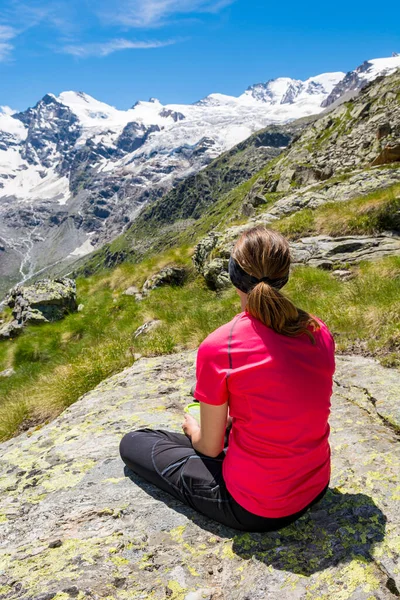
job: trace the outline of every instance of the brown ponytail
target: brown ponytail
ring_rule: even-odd
[[[289,276],[290,263],[291,259],[289,245],[286,239],[276,231],[260,225],[243,232],[233,248],[232,256],[247,273],[258,279],[265,277],[272,281],[284,279]],[[278,333],[291,337],[306,334],[314,344],[315,339],[309,327],[315,330],[319,329],[320,325],[311,315],[295,306],[291,300],[287,297],[276,287],[265,281],[259,281],[248,293],[246,311],[272,329]]]

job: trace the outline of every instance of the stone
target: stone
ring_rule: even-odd
[[[387,145],[381,152],[373,161],[370,166],[375,166],[392,163],[400,161],[400,143],[398,144]]]
[[[196,246],[192,257],[192,261],[195,268],[198,273],[202,273],[205,266],[209,261],[210,256],[215,247],[218,245],[220,240],[223,235],[221,232],[216,231],[212,231],[199,242]]]
[[[335,238],[322,235],[321,236],[307,237],[290,243],[293,264],[305,264],[327,268],[331,268],[338,263],[356,263],[362,260],[377,260],[385,256],[396,255],[400,255],[400,237],[380,235],[375,237],[371,236],[343,236]]]
[[[336,278],[345,281],[347,281],[354,278],[356,276],[355,275],[352,271],[344,269],[337,269],[332,271],[332,275]]]
[[[84,304],[80,303],[82,304],[79,304],[77,308],[77,312],[82,312],[84,308]]]
[[[356,356],[336,356],[335,384],[330,415],[332,459],[331,487],[324,498],[293,525],[272,533],[242,533],[215,523],[133,474],[120,460],[118,448],[123,434],[139,427],[163,428],[181,432],[182,415],[195,376],[196,350],[163,356],[146,357],[103,382],[39,430],[24,433],[0,445],[2,473],[0,480],[0,593],[6,600],[24,600],[79,593],[77,597],[165,600],[168,594],[177,600],[208,598],[231,600],[301,600],[324,598],[392,600],[400,586],[400,523],[399,518],[400,460],[398,399],[400,395],[400,372],[382,367],[374,360]],[[24,477],[15,477],[21,468],[29,473],[39,468],[36,487],[23,489]],[[56,452],[62,461],[53,465],[47,459]],[[177,391],[162,394],[172,383]],[[56,540],[62,540],[62,546],[47,547]],[[44,440],[52,442],[50,448],[41,446]]]
[[[11,339],[17,336],[21,332],[23,328],[23,324],[19,323],[16,319],[4,325],[0,329],[0,340],[4,340]]]
[[[245,216],[252,216],[255,214],[255,210],[254,205],[249,203],[250,202],[244,202],[242,206],[242,214]]]
[[[386,122],[379,126],[376,135],[377,139],[379,140],[391,134],[392,130],[390,123]]]
[[[76,285],[74,280],[65,277],[52,280],[48,279],[42,279],[33,284],[27,286],[19,284],[12,289],[6,299],[6,303],[12,308],[13,322],[3,325],[0,331],[0,339],[6,339],[14,336],[21,332],[24,326],[28,324],[38,324],[56,321],[61,319],[67,314],[77,310],[76,291]]]
[[[167,265],[157,273],[148,278],[143,285],[142,290],[142,294],[147,294],[151,290],[164,285],[168,285],[181,286],[185,281],[188,273],[186,267],[184,267],[173,265]]]
[[[228,259],[216,258],[209,262],[205,267],[203,273],[206,282],[209,288],[217,291],[225,289],[232,285],[229,277],[228,268]]]
[[[144,324],[137,328],[133,334],[133,337],[136,338],[141,335],[146,334],[147,334],[161,324],[161,320],[151,320],[144,323]]]
[[[138,288],[135,286],[130,286],[124,291],[124,295],[133,296],[134,296],[139,293],[139,288]]]
[[[0,372],[0,377],[2,377],[6,378],[10,377],[15,374],[15,370],[12,368],[8,368]]]

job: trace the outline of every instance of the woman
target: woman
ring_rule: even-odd
[[[219,522],[239,530],[250,531],[268,531],[280,529],[296,520],[323,497],[328,487],[330,476],[329,416],[333,377],[335,366],[333,337],[323,322],[295,306],[280,290],[289,281],[290,253],[287,241],[276,231],[257,226],[245,231],[236,242],[229,261],[229,275],[241,299],[242,312],[210,334],[201,344],[197,353],[195,398],[200,402],[200,427],[194,418],[187,415],[182,426],[185,435],[161,430],[143,429],[125,434],[120,444],[120,456],[130,469],[201,513]]]

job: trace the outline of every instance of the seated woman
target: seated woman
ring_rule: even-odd
[[[229,275],[241,299],[242,312],[210,334],[200,345],[197,353],[195,398],[200,402],[200,427],[193,417],[186,415],[183,425],[184,434],[160,430],[143,429],[127,433],[120,442],[120,456],[130,469],[197,511],[225,525],[244,531],[271,531],[287,526],[302,515],[326,493],[330,478],[329,414],[335,365],[333,337],[324,322],[296,307],[280,290],[289,281],[290,255],[288,243],[279,233],[258,225],[245,231],[236,242],[229,261]]]

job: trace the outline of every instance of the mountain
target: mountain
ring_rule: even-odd
[[[354,70],[347,73],[345,77],[336,84],[327,98],[322,101],[321,106],[326,107],[330,106],[346,94],[358,91],[379,76],[385,76],[390,74],[400,67],[400,56],[395,54],[389,58],[375,59],[366,61]]]
[[[54,265],[68,264],[118,235],[134,221],[144,205],[161,197],[175,185],[198,172],[216,158],[267,125],[284,123],[321,112],[330,97],[340,95],[340,83],[347,93],[352,84],[344,73],[329,73],[303,81],[281,78],[252,86],[238,97],[213,94],[192,105],[164,105],[154,98],[138,102],[128,110],[118,110],[81,92],[65,91],[58,96],[47,94],[33,107],[18,113],[4,107],[0,110],[0,261],[1,293],[18,280],[24,281]],[[371,79],[400,66],[400,58],[368,60],[370,67],[356,69],[354,89],[360,87],[359,80]]]
[[[229,282],[224,273],[229,253],[223,243],[220,255],[215,245],[221,231],[231,232],[234,240],[238,234],[237,222],[256,223],[262,215],[262,222],[278,229],[283,218],[284,233],[293,239],[299,238],[298,232],[334,230],[336,236],[347,233],[364,233],[360,239],[343,241],[339,255],[344,263],[358,255],[400,253],[399,185],[400,181],[400,71],[365,85],[355,98],[319,115],[301,119],[279,127],[279,136],[288,135],[287,147],[272,159],[262,146],[275,135],[277,126],[270,126],[224,154],[195,175],[178,184],[169,192],[144,208],[123,234],[74,265],[74,275],[88,275],[124,261],[136,263],[161,255],[166,249],[185,244],[191,247],[202,236],[207,236],[199,252],[202,273],[209,263],[205,259],[211,252],[213,265],[206,279],[218,280],[221,273],[223,282]],[[302,255],[331,265],[336,243],[333,239],[320,242],[314,240]],[[346,227],[340,225],[341,203],[355,198],[354,215],[345,213],[350,220]],[[313,228],[314,213],[327,204],[330,224],[322,211]],[[333,255],[328,259],[320,258],[324,251]],[[375,240],[371,238],[375,233],[384,236]],[[379,193],[386,190],[382,203]],[[378,193],[377,200],[368,195]]]

